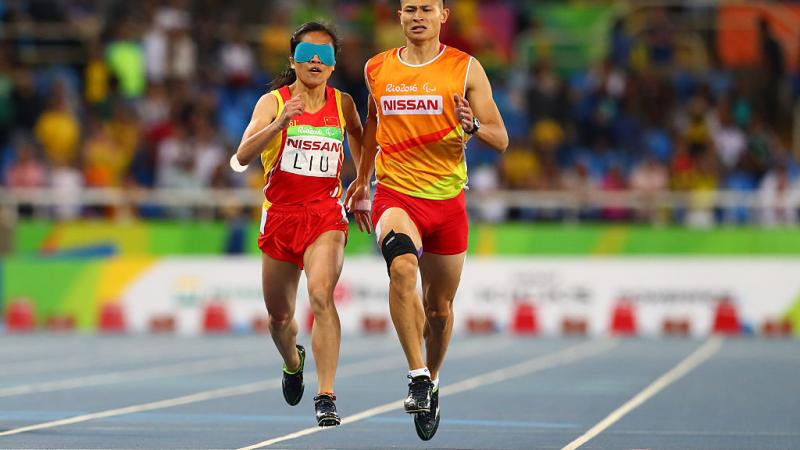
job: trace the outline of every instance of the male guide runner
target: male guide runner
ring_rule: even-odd
[[[348,190],[345,204],[354,212],[360,228],[370,231],[370,218],[361,206],[370,196],[370,181],[374,167],[378,184],[370,217],[390,276],[390,313],[408,363],[409,392],[404,404],[406,412],[413,414],[417,435],[424,440],[432,439],[439,426],[439,373],[451,335],[453,323],[452,308],[461,275],[467,247],[468,225],[463,191],[468,181],[464,150],[468,139],[475,136],[500,153],[508,146],[507,132],[492,95],[490,83],[480,63],[469,55],[439,42],[440,31],[450,14],[443,0],[401,0],[398,15],[407,40],[406,46],[381,53],[369,60],[365,67],[365,79],[370,91],[368,115],[364,130],[364,145],[356,179]],[[422,278],[423,297],[421,302],[416,290],[418,270]],[[426,350],[423,358],[423,337]]]

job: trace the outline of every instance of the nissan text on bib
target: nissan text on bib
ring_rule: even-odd
[[[302,126],[290,127],[287,136],[286,142],[281,160],[280,170],[299,175],[315,177],[332,178],[337,176],[339,163],[343,149],[341,138],[342,133],[340,129],[332,127],[312,127]]]
[[[441,115],[443,112],[443,97],[440,95],[387,95],[381,97],[380,101],[383,115]]]

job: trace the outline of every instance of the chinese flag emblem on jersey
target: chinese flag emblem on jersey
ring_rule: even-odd
[[[333,117],[329,116],[325,116],[327,117],[324,117],[324,125],[327,127],[338,127],[340,126],[339,122],[339,118],[334,116]]]

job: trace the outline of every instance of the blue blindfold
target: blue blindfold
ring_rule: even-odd
[[[294,58],[295,62],[300,63],[306,63],[312,61],[315,55],[319,57],[320,61],[327,66],[334,66],[336,62],[334,49],[332,45],[328,44],[314,44],[307,42],[300,42],[295,49]]]

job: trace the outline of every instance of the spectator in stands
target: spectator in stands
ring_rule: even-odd
[[[19,139],[16,145],[16,158],[6,169],[5,179],[7,187],[14,189],[36,188],[45,187],[47,183],[47,171],[45,166],[41,160],[37,157],[35,148],[32,142],[23,139]]]
[[[25,134],[32,134],[34,127],[43,111],[45,104],[42,96],[37,90],[34,77],[34,72],[30,69],[23,67],[14,74],[14,87],[12,95],[12,99],[14,115],[14,126],[18,132]]]
[[[255,67],[255,57],[253,51],[246,41],[242,30],[236,29],[229,30],[230,37],[221,48],[219,56],[222,72],[228,84],[235,87],[241,87],[249,84],[253,78]]]
[[[199,117],[194,120],[192,137],[190,145],[193,150],[194,166],[195,179],[199,182],[200,186],[210,186],[215,171],[220,164],[226,161],[225,150],[222,144],[217,137],[216,130],[209,120]]]
[[[620,164],[614,163],[609,168],[602,182],[601,186],[602,192],[611,194],[623,191],[627,189],[627,183],[623,169]],[[607,203],[605,207],[601,209],[601,215],[605,220],[612,221],[621,221],[626,219],[630,214],[628,209],[620,202],[614,201]]]
[[[610,37],[611,52],[610,56],[612,62],[618,66],[624,67],[630,62],[630,55],[633,45],[633,39],[626,30],[625,21],[621,18],[615,19],[611,30]]]
[[[50,174],[50,185],[54,198],[55,203],[54,214],[57,220],[71,220],[78,219],[81,214],[80,196],[84,183],[83,177],[80,171],[76,168],[74,164],[61,160],[52,163]]]
[[[725,171],[732,171],[737,164],[745,151],[747,143],[746,137],[743,131],[734,122],[729,102],[726,97],[719,101],[714,115],[709,126],[714,149],[715,149]]]
[[[49,163],[55,165],[65,164],[70,166],[76,161],[78,144],[80,139],[80,126],[77,115],[71,109],[68,101],[66,87],[63,82],[57,81],[52,87],[50,105],[38,118],[34,130],[37,141],[42,147]]]
[[[761,223],[768,226],[790,226],[798,224],[798,214],[800,214],[800,183],[797,179],[792,180],[786,162],[781,162],[765,176],[759,189],[760,198],[762,202]]]
[[[657,221],[662,223],[663,219],[659,214],[661,207],[658,203],[660,196],[668,190],[669,175],[665,166],[652,155],[646,155],[644,158],[633,170],[630,177],[630,188],[637,196],[640,207],[637,211],[637,218],[642,221],[647,222]]]
[[[155,10],[148,30],[143,37],[143,51],[148,80],[155,82],[163,82],[173,78],[186,79],[194,75],[196,63],[196,47],[194,42],[187,32],[191,20],[188,12],[174,5],[166,5]]]
[[[782,46],[772,31],[767,17],[762,17],[758,23],[758,27],[760,38],[760,46],[762,61],[760,66],[765,71],[760,79],[761,87],[759,96],[762,102],[761,109],[770,123],[777,123],[784,108],[780,96],[786,70],[785,59]]]
[[[479,220],[486,222],[493,223],[500,222],[506,219],[508,209],[505,200],[497,196],[501,187],[500,182],[500,178],[497,167],[493,165],[485,164],[475,168],[471,168],[470,183],[470,188],[474,195],[478,201],[469,205],[474,205],[470,211],[470,217],[475,217]]]
[[[145,59],[142,44],[136,36],[133,24],[127,20],[123,20],[120,24],[114,27],[115,37],[108,45],[106,51],[106,58],[109,68],[119,82],[120,91],[127,98],[140,98],[144,93],[146,88]]]
[[[536,188],[539,172],[539,162],[532,149],[523,142],[517,141],[513,141],[506,152],[501,164],[501,178],[506,188],[517,190],[529,190]]]
[[[117,153],[117,149],[109,131],[109,127],[97,117],[92,117],[89,121],[83,155],[83,176],[87,187],[111,187],[120,185],[120,173],[122,168]]]
[[[197,46],[195,41],[189,31],[190,22],[187,18],[176,23],[174,28],[169,30],[168,39],[168,55],[169,59],[168,70],[168,76],[172,79],[189,80],[195,78],[197,71]]]
[[[187,178],[186,171],[188,166],[192,175],[194,172],[194,157],[185,126],[177,122],[172,130],[171,135],[160,142],[157,149],[155,181],[157,187],[170,188],[178,187],[185,184],[184,179]],[[197,182],[197,186],[201,185]]]
[[[690,100],[686,111],[678,120],[678,126],[686,143],[689,154],[692,158],[699,158],[703,157],[711,151],[713,143],[712,142],[711,131],[707,120],[708,106],[707,100],[699,96],[695,96]]]
[[[716,192],[720,185],[719,164],[715,154],[709,152],[696,158],[693,166],[689,173],[689,178],[690,202],[688,214],[686,218],[686,224],[693,227],[706,228],[711,227],[714,223],[714,211]]]
[[[566,104],[566,92],[563,88],[563,83],[559,76],[555,72],[549,59],[545,58],[540,58],[531,69],[529,81],[529,86],[526,94],[529,119],[534,123],[544,119],[565,120],[566,114],[563,109]]]
[[[32,142],[26,139],[18,138],[16,144],[16,159],[6,168],[5,179],[6,186],[11,189],[21,189],[42,188],[46,186],[47,182],[47,171],[45,166],[41,160],[37,157],[36,149]],[[27,203],[19,205],[17,212],[22,217],[29,217],[33,215],[35,205]]]
[[[674,24],[670,19],[666,7],[657,7],[652,9],[648,17],[646,33],[649,52],[649,62],[657,67],[666,69],[673,62],[675,51],[674,44],[676,32]]]
[[[116,148],[116,152],[119,156],[120,164],[124,171],[128,170],[130,163],[139,147],[141,136],[141,132],[139,120],[133,108],[130,104],[124,102],[120,102],[114,105],[113,113],[111,119],[108,123],[109,132]]]
[[[774,163],[775,159],[776,149],[779,145],[779,141],[773,130],[769,129],[761,115],[755,115],[748,129],[747,136],[747,147],[746,154],[749,171],[754,175],[755,179],[760,181]]]
[[[108,106],[111,87],[111,74],[104,58],[102,44],[97,40],[93,40],[88,43],[88,56],[84,73],[84,99],[91,110],[96,113],[107,115],[109,110]]]
[[[143,100],[137,103],[137,115],[141,121],[143,129],[146,134],[169,121],[171,112],[171,104],[164,83],[152,82],[148,84],[148,87]]]
[[[594,192],[597,190],[600,184],[597,179],[593,178],[589,170],[588,164],[585,157],[577,160],[573,166],[564,172],[562,179],[562,189],[563,189],[575,195],[577,201],[575,207],[576,218],[580,220],[596,220],[599,216],[597,208],[594,207],[591,200]]]

